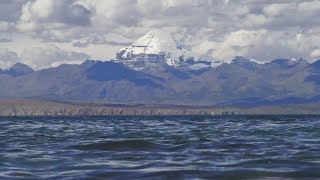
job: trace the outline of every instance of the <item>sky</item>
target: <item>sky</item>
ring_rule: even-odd
[[[121,48],[127,46],[151,30],[157,29],[171,32],[180,43],[189,48],[195,53],[212,60],[229,60],[236,56],[242,56],[265,62],[278,58],[304,58],[311,62],[320,59],[320,4],[320,0],[116,0],[0,0],[0,68],[4,69],[17,62],[25,63],[35,69],[47,68],[64,63],[80,63],[87,59],[109,60],[115,57],[115,53]]]

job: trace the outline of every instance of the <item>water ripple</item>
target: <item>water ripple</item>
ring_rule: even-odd
[[[213,179],[311,179],[320,178],[320,116],[243,116],[209,117],[184,116],[160,117],[116,117],[89,117],[67,118],[56,117],[20,118],[0,118],[0,179],[44,179],[48,178],[57,179],[115,178],[124,179],[192,179],[196,178]]]

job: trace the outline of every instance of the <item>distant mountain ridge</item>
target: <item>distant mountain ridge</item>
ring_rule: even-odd
[[[291,60],[279,59],[264,64],[242,57],[237,57],[228,63],[223,63],[219,66],[209,68],[197,73],[187,71],[169,66],[163,69],[145,69],[137,70],[117,61],[98,61],[88,60],[81,64],[64,64],[56,67],[34,71],[21,64],[16,65],[11,68],[16,73],[11,73],[7,70],[0,74],[0,97],[5,99],[16,98],[80,101],[93,102],[124,103],[159,104],[200,105],[237,106],[278,105],[291,103],[316,103],[320,101],[320,62],[319,60],[311,64],[303,60],[295,61]]]
[[[0,73],[9,75],[14,76],[19,76],[32,73],[33,72],[35,71],[27,65],[19,62],[17,63],[16,63],[10,67],[5,70],[0,69]]]

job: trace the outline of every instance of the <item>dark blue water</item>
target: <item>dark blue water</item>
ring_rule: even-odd
[[[19,118],[0,118],[0,179],[11,179],[23,178],[36,179],[40,178],[63,179],[81,179],[92,178],[121,179],[191,179],[195,178],[214,179],[271,179],[275,178],[296,179],[311,179],[320,178],[320,116],[232,116],[228,117],[98,117],[64,118],[59,117]]]

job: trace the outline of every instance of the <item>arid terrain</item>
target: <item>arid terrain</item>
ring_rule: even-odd
[[[76,102],[64,102],[40,100],[0,100],[0,116],[93,116],[116,115],[165,115],[163,116],[172,115],[220,115],[257,114],[320,114],[319,104],[284,105],[282,106],[266,106],[242,108],[215,107],[203,106],[190,106],[168,105],[142,105],[134,104],[130,105],[120,104],[100,104]]]

